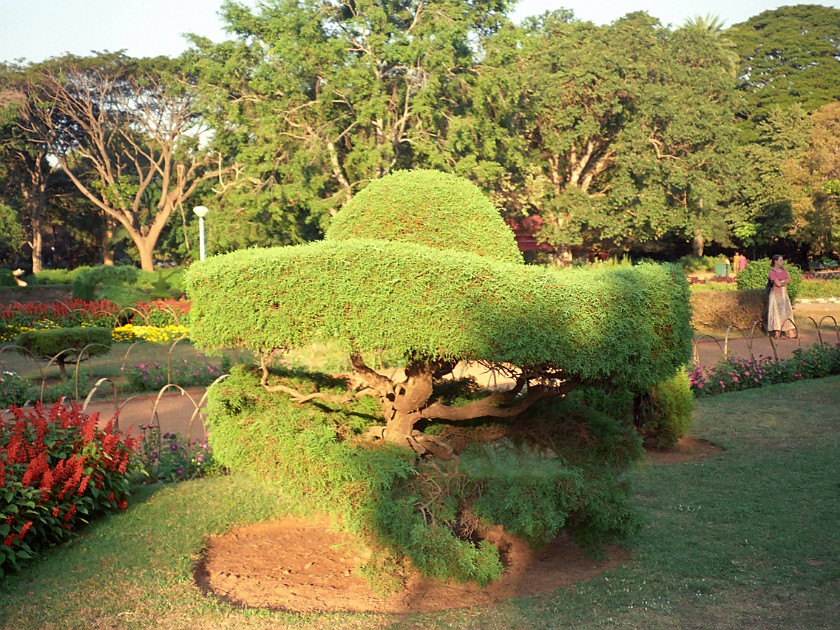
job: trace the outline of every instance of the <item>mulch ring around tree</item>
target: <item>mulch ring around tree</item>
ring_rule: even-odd
[[[351,536],[330,529],[328,519],[288,518],[236,528],[223,535],[210,538],[202,558],[195,568],[195,581],[204,592],[221,600],[239,606],[301,612],[333,612],[420,613],[485,605],[513,598],[545,595],[580,581],[587,580],[630,561],[631,552],[615,545],[606,545],[602,559],[593,559],[563,534],[541,550],[535,551],[523,541],[497,527],[485,533],[484,538],[499,547],[505,572],[500,579],[483,588],[475,584],[438,583],[415,574],[407,578],[404,588],[386,597],[378,596],[358,573],[357,568],[370,558],[370,551]],[[707,460],[722,449],[708,442],[687,436],[670,451],[652,451],[648,453],[653,462],[668,464]]]

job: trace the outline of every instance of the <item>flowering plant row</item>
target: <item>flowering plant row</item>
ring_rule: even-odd
[[[140,467],[148,479],[166,482],[185,480],[219,472],[221,468],[214,462],[210,448],[206,441],[184,439],[176,433],[161,433],[160,426],[156,424],[140,425],[142,432],[138,452],[138,459]]]
[[[102,429],[98,428],[99,414],[85,415],[76,404],[68,408],[57,402],[47,410],[38,405],[31,412],[13,408],[14,420],[0,422],[0,544],[0,577],[39,550],[64,540],[95,516],[106,512],[126,509],[129,485],[128,476],[131,458],[139,440],[128,435],[124,436],[115,428],[113,419]]]
[[[139,303],[132,309],[122,309],[110,300],[90,301],[76,300],[46,304],[34,303],[16,304],[0,308],[0,342],[13,342],[19,334],[34,330],[88,326],[100,326],[114,329],[113,338],[115,342],[144,340],[164,343],[188,336],[188,330],[184,325],[191,306],[188,300],[157,300]]]
[[[135,391],[155,391],[170,383],[176,384],[182,387],[205,387],[214,382],[223,372],[219,366],[208,364],[201,366],[192,366],[186,358],[180,362],[174,362],[168,367],[158,362],[147,362],[137,364],[126,370],[126,375],[130,390]]]
[[[788,359],[777,359],[760,355],[758,359],[752,360],[737,357],[724,359],[712,368],[707,369],[699,365],[689,372],[690,387],[696,396],[710,396],[723,393],[812,378],[818,378],[840,373],[840,342],[834,344],[824,343],[795,350],[792,357]]]

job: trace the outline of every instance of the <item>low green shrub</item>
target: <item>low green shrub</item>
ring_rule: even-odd
[[[0,422],[0,541],[0,576],[17,569],[36,552],[67,539],[99,514],[126,509],[129,487],[130,459],[137,440],[120,434],[111,421],[102,429],[97,428],[98,414],[87,416],[75,405],[69,409],[58,403],[47,410],[39,406],[29,411],[15,410],[14,422]]]
[[[740,272],[736,279],[739,290],[756,290],[761,289],[766,291],[771,263],[770,259],[766,258],[749,262],[745,269]],[[792,263],[786,262],[785,267],[791,277],[791,282],[788,288],[788,292],[791,302],[794,302],[799,294],[802,283],[802,272]]]
[[[15,339],[15,345],[19,347],[17,351],[24,355],[32,355],[36,358],[44,360],[54,359],[60,370],[63,379],[66,379],[66,363],[76,360],[84,350],[83,358],[87,358],[106,354],[110,351],[112,343],[111,329],[103,327],[88,326],[82,327],[61,328],[29,331],[21,334]]]
[[[212,452],[206,441],[194,440],[190,441],[175,433],[167,432],[162,433],[159,424],[140,425],[141,434],[137,451],[137,467],[143,481],[175,482],[218,473],[222,470],[213,460]]]
[[[799,298],[829,298],[833,297],[840,298],[840,279],[830,279],[826,280],[816,279],[804,279],[800,288]]]
[[[638,399],[636,406],[636,426],[646,443],[659,449],[668,449],[673,447],[677,441],[687,434],[693,410],[693,396],[687,371],[682,368],[675,377],[662,383]]]
[[[71,269],[45,269],[34,274],[26,280],[35,285],[51,285],[53,284],[66,285],[72,284],[78,275],[94,268],[86,266],[82,266]]]
[[[137,279],[140,271],[133,266],[125,265],[104,266],[88,268],[77,272],[72,283],[72,293],[74,298],[86,300],[91,300],[95,299],[97,285],[102,284],[107,286],[122,285],[132,285]]]

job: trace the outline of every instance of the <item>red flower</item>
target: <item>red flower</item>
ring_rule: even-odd
[[[127,502],[126,500],[122,500],[118,505],[119,509],[122,510],[126,510],[128,506]]]
[[[18,540],[21,541],[32,525],[32,521],[28,521],[28,522],[24,524],[20,531],[18,535]]]
[[[12,547],[15,537],[14,535],[7,535],[4,541],[4,544],[8,547]]]

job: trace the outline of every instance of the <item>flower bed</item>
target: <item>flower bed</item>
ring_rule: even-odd
[[[75,404],[69,409],[58,403],[46,410],[39,405],[32,411],[13,409],[14,421],[0,423],[0,561],[0,577],[10,570],[17,569],[21,561],[31,558],[36,551],[65,540],[95,516],[106,512],[126,509],[129,484],[128,478],[130,459],[138,441],[129,435],[123,436],[114,426],[112,419],[103,430],[97,428],[98,414],[86,415]]]
[[[185,388],[192,387],[206,387],[216,380],[222,373],[222,369],[214,365],[192,366],[186,358],[181,362],[174,362],[168,367],[158,362],[149,362],[136,364],[126,370],[126,375],[131,391],[153,391],[158,390],[169,383],[173,383]]]
[[[189,336],[189,331],[184,325],[191,306],[188,300],[157,300],[141,303],[132,309],[122,309],[110,300],[88,301],[76,300],[46,304],[34,303],[16,304],[0,308],[0,342],[11,343],[22,333],[34,330],[95,326],[113,328],[113,341],[118,342],[131,342],[142,340],[160,343],[169,343]]]
[[[698,365],[688,373],[691,388],[696,396],[711,396],[729,392],[806,379],[824,377],[840,373],[840,342],[833,344],[824,342],[807,348],[796,349],[790,359],[777,359],[761,355],[755,360],[734,357],[724,359],[711,369]]]

